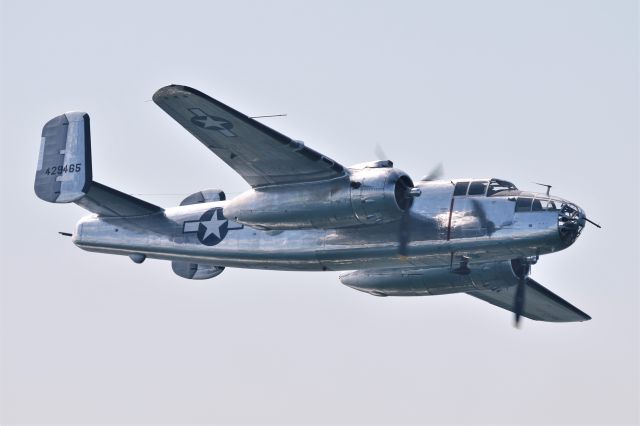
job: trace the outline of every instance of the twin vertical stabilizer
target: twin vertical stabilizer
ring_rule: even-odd
[[[40,150],[35,180],[35,191],[37,196],[45,201],[57,203],[65,203],[77,201],[87,193],[92,180],[89,118],[88,114],[81,112],[69,112],[54,118],[45,124],[42,133]]]
[[[43,128],[34,188],[37,196],[46,201],[54,203],[66,203],[73,202],[100,216],[113,216],[122,217],[143,215],[161,212],[162,208],[93,181],[92,175],[90,125],[89,114],[82,112],[69,112],[52,119]]]

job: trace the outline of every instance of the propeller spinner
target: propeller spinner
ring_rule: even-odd
[[[408,245],[411,240],[411,209],[413,206],[413,198],[417,197],[421,195],[421,190],[417,187],[405,187],[403,190],[403,196],[406,200],[410,200],[408,207],[404,210],[401,219],[400,217],[398,236],[398,254],[402,256],[408,256]],[[438,180],[443,175],[444,171],[442,163],[438,163],[421,181],[429,181]],[[379,146],[377,146],[377,151],[382,152]]]

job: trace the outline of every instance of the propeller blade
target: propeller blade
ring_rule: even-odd
[[[419,187],[410,186],[405,182],[402,189],[402,196],[406,202],[403,206],[403,211],[399,221],[398,236],[398,253],[402,256],[407,256],[408,252],[408,245],[410,241],[411,223],[412,218],[411,215],[411,209],[414,204],[414,198],[421,196],[421,191]]]
[[[440,179],[443,176],[444,172],[443,164],[442,163],[438,163],[429,173],[420,180],[423,181],[432,181]]]
[[[375,156],[379,159],[378,160],[384,161],[385,160],[389,160],[389,158],[386,154],[382,148],[379,144],[376,144],[374,151]]]
[[[514,302],[514,309],[515,319],[514,317],[515,322],[514,324],[516,328],[518,328],[522,314],[524,310],[525,299],[526,277],[523,277],[518,280]]]
[[[496,225],[490,220],[488,220],[486,212],[483,205],[477,199],[471,198],[470,200],[472,204],[473,208],[473,215],[478,218],[479,221],[482,228],[487,228],[487,233],[490,237],[496,230]]]
[[[408,245],[410,241],[410,236],[411,220],[410,209],[407,209],[402,215],[400,219],[399,225],[398,238],[398,254],[401,256],[408,256]]]

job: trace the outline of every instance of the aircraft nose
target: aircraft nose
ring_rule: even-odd
[[[586,223],[586,214],[581,208],[574,204],[569,202],[564,202],[561,207],[558,216],[558,227],[561,239],[564,244],[568,246],[574,243],[582,231]]]

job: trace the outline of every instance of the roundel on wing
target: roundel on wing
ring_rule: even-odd
[[[229,130],[233,128],[233,124],[229,121],[225,119],[218,117],[206,115],[197,115],[191,118],[191,122],[200,127],[207,129],[220,131],[224,131]]]
[[[215,208],[207,211],[200,217],[197,233],[198,240],[203,244],[209,246],[213,246],[221,242],[225,237],[228,231],[228,220],[222,215],[222,208]]]

